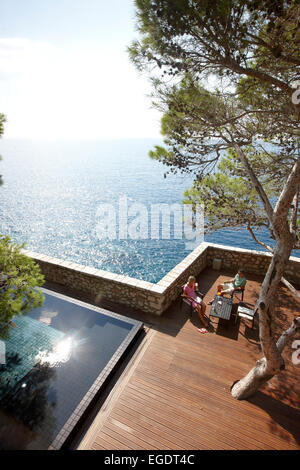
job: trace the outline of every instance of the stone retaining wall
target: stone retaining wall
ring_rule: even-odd
[[[207,245],[207,266],[211,267],[214,259],[221,259],[221,265],[223,269],[229,269],[235,271],[240,267],[244,267],[246,273],[252,273],[262,275],[266,273],[271,260],[271,254],[265,252],[245,249],[222,245],[212,244]],[[300,285],[300,259],[295,257],[290,257],[289,264],[285,274],[286,279],[295,284]]]
[[[26,255],[32,257],[40,266],[46,280],[52,282],[81,291],[91,296],[97,303],[103,298],[157,315],[161,315],[180,294],[182,285],[187,281],[188,276],[193,275],[197,276],[206,266],[212,266],[214,258],[221,259],[221,269],[228,269],[236,271],[239,266],[244,265],[246,272],[264,275],[270,262],[270,255],[267,253],[208,243],[203,242],[163,278],[157,284],[85,266],[51,257],[26,250],[22,250]],[[285,277],[296,284],[300,284],[300,259],[292,257]]]
[[[162,295],[164,288],[156,284],[117,274],[54,258],[25,250],[24,253],[31,257],[40,265],[42,273],[47,281],[53,282],[69,288],[73,288],[89,295],[98,303],[103,298],[127,305],[150,313],[161,314],[163,299]]]
[[[189,276],[192,275],[197,276],[207,265],[207,243],[202,243],[181,262],[174,268],[163,278],[157,284],[165,288],[163,294],[164,298],[162,303],[163,311],[167,309],[180,294],[182,290],[182,286],[186,283]]]

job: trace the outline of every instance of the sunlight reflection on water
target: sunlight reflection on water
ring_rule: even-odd
[[[71,337],[67,337],[62,340],[54,347],[52,351],[48,352],[40,352],[36,355],[35,360],[41,364],[47,363],[50,367],[59,367],[60,365],[69,361],[72,355],[73,348],[75,348],[76,344]]]
[[[176,174],[164,178],[166,167],[148,158],[148,151],[156,144],[160,144],[159,139],[121,140],[117,141],[79,142],[60,142],[0,141],[0,152],[3,157],[0,173],[4,175],[4,184],[1,188],[0,225],[0,233],[8,234],[17,242],[25,242],[28,249],[51,256],[89,266],[154,282],[159,280],[188,254],[184,240],[173,239],[169,240],[118,240],[99,239],[96,233],[97,219],[96,215],[99,205],[103,203],[117,204],[122,195],[127,197],[130,203],[135,201],[142,203],[149,209],[151,204],[165,203],[169,204],[180,203],[183,198],[184,190],[191,186],[193,178],[189,175]],[[231,245],[251,249],[259,249],[247,231],[222,230],[205,239],[217,243]],[[270,243],[266,232],[261,232],[260,238]]]

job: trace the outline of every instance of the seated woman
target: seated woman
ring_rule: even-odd
[[[206,310],[206,305],[201,298],[197,295],[196,291],[197,287],[195,284],[196,280],[194,276],[190,276],[187,283],[186,283],[184,287],[183,296],[191,300],[192,307],[196,309],[198,313],[199,317],[204,326],[208,328],[208,324],[204,318],[204,314]]]
[[[247,281],[246,280],[244,270],[240,268],[234,278],[217,286],[217,292],[222,296],[225,294],[231,294],[236,291],[244,289]],[[207,304],[211,305],[213,301],[213,299]]]

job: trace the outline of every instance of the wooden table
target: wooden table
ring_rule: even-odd
[[[209,316],[211,316],[227,320],[230,320],[231,312],[232,311],[233,299],[217,295],[216,295],[211,306]]]

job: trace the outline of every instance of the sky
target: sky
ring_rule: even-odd
[[[0,0],[0,112],[6,115],[7,121],[3,138],[49,139],[70,139],[133,138],[160,137],[160,112],[151,108],[150,85],[146,76],[138,72],[130,62],[126,49],[138,35],[135,27],[134,0]]]

